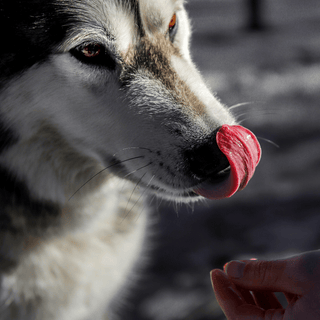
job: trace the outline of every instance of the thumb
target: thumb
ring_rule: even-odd
[[[225,267],[225,271],[229,278],[237,285],[253,291],[261,291],[284,292],[301,295],[307,290],[305,279],[298,274],[296,268],[297,262],[295,258],[288,259],[285,259],[269,261],[262,260],[256,261],[230,261]]]

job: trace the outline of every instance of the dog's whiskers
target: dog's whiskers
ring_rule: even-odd
[[[260,110],[255,110],[255,113],[245,113],[238,115],[236,115],[237,120],[238,124],[241,124],[246,121],[251,120],[258,117],[261,118],[261,115],[266,115],[264,116],[273,115],[277,114],[274,112],[270,112],[266,111],[262,112],[257,112]],[[248,116],[244,118],[240,120],[238,119],[241,117],[244,116]]]
[[[126,178],[134,173],[135,173],[152,164],[152,162],[149,162],[148,164],[141,167],[135,170],[134,170],[131,172],[125,175],[123,178]]]
[[[131,208],[125,215],[122,220],[121,223],[125,220],[135,207],[142,197],[147,191],[150,187],[150,185],[155,176],[156,175],[153,175],[146,186],[146,188],[141,193],[139,197],[135,202]],[[132,192],[129,200],[127,206],[128,206],[129,203],[132,196],[134,192],[137,188],[141,182],[143,178],[146,174],[146,172],[139,180],[134,188]],[[127,211],[127,207],[126,206],[126,208]]]
[[[237,120],[238,119],[243,116],[246,116],[248,114],[246,113],[241,113],[243,114],[236,115]],[[243,121],[245,120],[241,120],[239,121]],[[246,119],[248,119],[247,117]]]
[[[240,103],[230,106],[228,109],[230,110],[240,107],[253,104],[257,103],[255,102],[242,102],[244,103]],[[261,103],[260,101],[259,103]]]
[[[145,207],[144,205],[141,211],[140,211],[135,220],[135,222],[136,222],[145,208]],[[150,180],[148,185],[145,191],[146,192],[150,189],[150,185],[149,185],[151,181],[154,177],[155,175],[150,179]],[[151,204],[156,197],[156,195],[152,195],[154,196],[152,197],[149,204],[151,205]]]
[[[236,117],[238,124],[242,124],[242,123],[255,117],[261,117],[261,115],[265,116],[272,115],[276,114],[277,110],[278,109],[272,109],[268,108],[262,109],[254,107],[254,108],[250,107],[246,108],[246,107],[250,105],[257,104],[258,106],[266,103],[262,101],[255,101],[251,102],[245,102],[236,104],[229,107],[227,109],[231,110],[239,108],[239,112],[241,109],[242,113],[237,114],[237,112],[233,112],[235,117]],[[241,119],[241,118],[245,116],[245,118]],[[244,107],[244,108],[240,108],[240,107]]]
[[[125,207],[125,212],[127,212],[128,206],[131,201],[133,195],[135,191],[138,187],[142,180],[146,174],[146,172],[145,172],[136,184],[132,191],[130,196],[127,202],[126,209]],[[132,209],[127,213],[126,213],[124,218],[123,221],[126,218]]]
[[[271,140],[265,138],[259,137],[258,136],[256,137],[260,140],[263,140],[269,143],[277,148],[280,148],[280,146]]]
[[[106,170],[107,170],[112,167],[128,161],[134,160],[136,159],[143,158],[143,156],[137,156],[135,157],[129,158],[125,160],[119,161],[116,162],[112,164],[101,170],[84,183],[83,185],[74,192],[68,200],[69,201],[73,198],[76,193],[78,192],[87,184],[97,176]]]
[[[191,209],[191,213],[194,213],[195,207],[195,203],[193,202],[189,202],[185,203],[185,204],[188,209]],[[188,195],[190,195],[190,192],[188,192]]]

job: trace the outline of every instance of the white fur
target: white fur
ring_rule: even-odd
[[[12,172],[25,183],[34,198],[53,202],[59,209],[59,215],[51,226],[41,233],[27,232],[19,238],[0,234],[0,256],[15,258],[19,263],[1,275],[0,320],[83,320],[116,319],[110,304],[123,299],[117,295],[136,277],[134,266],[142,264],[147,246],[146,235],[150,225],[145,195],[150,190],[164,198],[181,201],[191,201],[184,196],[193,189],[192,178],[184,174],[182,150],[192,146],[214,128],[224,123],[234,124],[234,119],[224,106],[220,104],[208,90],[191,60],[189,49],[190,26],[182,1],[166,0],[139,0],[142,23],[148,41],[153,44],[159,36],[164,42],[171,17],[176,12],[180,24],[174,42],[175,54],[169,42],[167,52],[170,70],[178,75],[180,86],[196,98],[200,110],[188,103],[188,93],[184,96],[166,86],[160,74],[158,78],[141,64],[126,90],[120,88],[118,69],[112,72],[107,69],[96,68],[80,62],[68,52],[87,40],[102,43],[126,62],[132,59],[130,55],[142,42],[131,8],[127,5],[117,5],[118,1],[90,0],[71,2],[56,0],[65,9],[75,13],[83,22],[70,28],[67,40],[57,46],[56,50],[45,63],[38,63],[9,81],[1,93],[1,116],[20,140],[0,155],[0,164]],[[16,207],[9,212],[15,224],[21,226],[28,220],[22,208]],[[109,169],[117,161],[122,163],[127,173],[119,177]],[[175,130],[181,130],[181,135],[171,134]],[[95,21],[95,25],[87,21]]]

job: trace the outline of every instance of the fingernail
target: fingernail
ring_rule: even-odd
[[[245,263],[240,261],[232,261],[225,265],[225,271],[229,277],[233,278],[238,279],[242,278],[244,274]]]
[[[227,263],[223,266],[224,273],[225,271],[226,273],[226,268],[229,262]]]

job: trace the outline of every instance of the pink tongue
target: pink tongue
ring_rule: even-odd
[[[242,190],[246,186],[253,175],[256,167],[260,161],[261,153],[261,148],[254,134],[249,130],[241,126],[236,125],[232,126],[224,125],[217,131],[216,140],[219,148],[227,158],[229,162],[231,170],[229,177],[222,182],[215,184],[209,181],[202,184],[193,191],[198,194],[209,199],[220,199],[230,197],[238,191]]]

